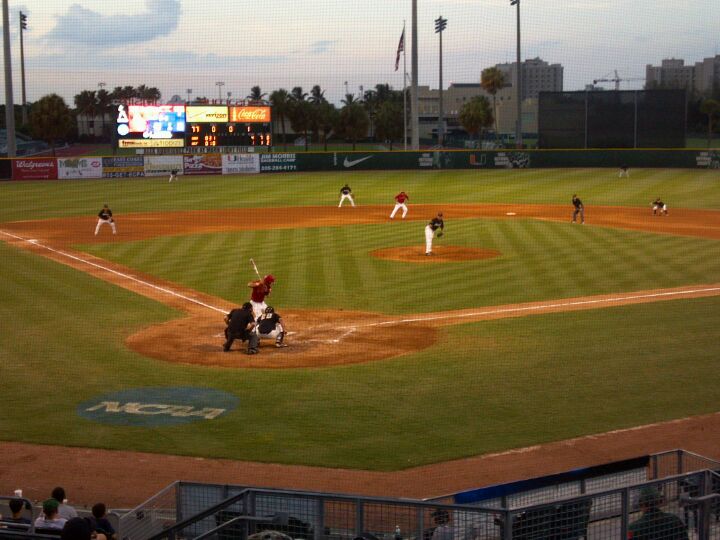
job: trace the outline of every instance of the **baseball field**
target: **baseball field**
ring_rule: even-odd
[[[537,170],[321,173],[244,176],[160,178],[0,183],[0,406],[3,410],[0,440],[10,443],[103,449],[373,471],[393,471],[720,412],[718,357],[720,338],[720,172],[704,170],[639,169],[620,179],[614,169]],[[244,355],[241,348],[223,354],[223,313],[249,299],[248,281],[256,278],[250,259],[277,280],[268,301],[288,324],[288,348],[276,349],[264,341],[257,356]],[[434,257],[423,257],[424,226],[439,210],[445,214],[445,236],[433,243]],[[96,215],[105,202],[113,210],[119,234],[105,227],[94,237]],[[410,196],[408,218],[389,220],[394,195],[404,189]],[[576,192],[585,204],[585,225],[571,224],[571,198]],[[339,189],[347,181],[353,189],[358,207],[337,207]],[[659,196],[669,205],[669,216],[653,216],[649,203]],[[206,390],[197,404],[181,400]]]

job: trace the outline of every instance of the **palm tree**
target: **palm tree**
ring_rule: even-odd
[[[327,144],[328,136],[337,125],[340,117],[335,105],[326,101],[316,106],[317,111],[316,124],[318,131],[323,133],[323,137],[324,150],[327,151]]]
[[[376,91],[371,89],[364,92],[363,98],[362,99],[363,105],[368,115],[370,122],[370,134],[374,139],[374,121],[377,109],[379,105],[378,95]]]
[[[720,115],[720,101],[713,99],[706,99],[702,101],[699,109],[701,113],[707,115],[708,119],[708,148],[712,147],[711,146],[711,142],[713,129],[714,118]]]
[[[250,101],[257,102],[262,102],[267,94],[262,92],[260,86],[252,86],[250,92],[250,93],[247,97]]]
[[[39,139],[47,140],[51,146],[53,156],[55,156],[55,146],[57,141],[66,138],[72,129],[73,124],[71,112],[63,98],[56,94],[51,94],[43,97],[33,104],[29,117],[29,121],[33,136]]]
[[[344,101],[346,106],[342,108],[339,115],[338,125],[345,137],[351,139],[352,143],[352,149],[355,150],[356,146],[356,141],[367,134],[369,123],[368,115],[360,102],[354,100],[354,99],[349,93]]]
[[[77,114],[84,114],[90,116],[92,119],[97,114],[98,106],[96,91],[84,90],[74,96],[74,102]]]
[[[161,98],[161,94],[160,90],[156,87],[148,87],[145,95],[147,100],[155,106]]]
[[[494,129],[496,138],[498,132],[497,123],[496,93],[505,86],[505,76],[503,72],[496,67],[491,67],[482,71],[481,76],[481,86],[486,92],[492,96],[493,102],[493,114],[495,121]]]
[[[315,105],[319,105],[319,104],[327,102],[326,98],[324,96],[325,91],[321,89],[320,85],[314,85],[311,90],[310,94],[309,101]]]
[[[306,101],[307,93],[303,92],[302,87],[293,87],[290,96],[290,101],[291,105],[289,113],[292,128],[296,133],[303,132],[305,149],[308,150],[308,132],[311,126],[312,116],[312,112],[310,102]]]
[[[280,122],[283,139],[284,150],[287,150],[286,132],[285,125],[285,119],[288,115],[290,108],[290,99],[288,91],[281,88],[271,93],[270,98],[273,114]]]
[[[102,125],[101,130],[103,137],[109,137],[109,128],[113,118],[113,107],[111,94],[104,89],[101,89],[96,93],[98,112],[102,120]],[[106,115],[110,115],[110,122],[106,122]]]
[[[348,106],[358,102],[357,101],[353,94],[348,93],[345,96],[341,101],[344,105]]]
[[[380,106],[376,115],[376,132],[380,140],[385,141],[389,141],[391,151],[393,148],[393,140],[400,138],[403,134],[403,123],[402,105],[391,101],[385,101]]]
[[[458,118],[462,126],[471,136],[476,135],[484,129],[493,124],[493,117],[489,101],[485,96],[474,96],[471,100],[464,104],[459,113]]]

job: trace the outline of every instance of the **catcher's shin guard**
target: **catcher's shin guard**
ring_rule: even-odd
[[[284,347],[285,347],[284,340],[285,332],[280,332],[277,337],[276,340],[275,346],[279,348]]]

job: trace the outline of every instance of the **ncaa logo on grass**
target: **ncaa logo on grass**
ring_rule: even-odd
[[[144,427],[170,426],[199,421],[211,421],[220,417],[235,409],[238,403],[238,398],[232,394],[214,389],[195,387],[147,387],[130,389],[109,394],[83,402],[77,408],[77,413],[84,418],[105,424]]]

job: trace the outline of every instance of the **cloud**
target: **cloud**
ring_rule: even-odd
[[[314,55],[321,54],[328,52],[337,44],[337,40],[321,40],[315,42],[311,44],[310,48],[309,53]]]
[[[180,0],[146,0],[147,11],[139,14],[125,15],[104,15],[76,4],[72,5],[65,14],[58,17],[56,26],[45,36],[49,41],[67,44],[74,44],[99,48],[113,48],[118,46],[151,41],[159,37],[171,34],[177,28],[181,13]]]

